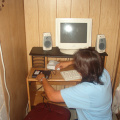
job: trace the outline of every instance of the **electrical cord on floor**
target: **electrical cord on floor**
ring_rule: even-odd
[[[42,88],[44,87],[42,86],[40,86],[40,87],[36,89],[32,89],[32,91],[38,91]]]
[[[42,86],[40,87],[35,91],[41,90],[40,89],[44,86]]]
[[[8,107],[9,119],[10,120],[10,96],[9,91],[7,87],[6,80],[6,75],[5,68],[4,64],[2,51],[1,44],[0,42],[0,47],[1,59],[4,73],[4,80],[5,88],[7,92],[8,96]]]

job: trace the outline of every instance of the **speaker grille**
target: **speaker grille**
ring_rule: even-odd
[[[51,41],[45,41],[44,44],[45,47],[47,48],[51,47],[52,43],[51,45]]]
[[[100,43],[99,45],[99,49],[102,50],[106,49],[105,48],[105,44],[104,43]]]

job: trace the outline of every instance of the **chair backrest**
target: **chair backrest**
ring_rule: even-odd
[[[39,104],[32,109],[25,118],[24,120],[70,120],[71,115],[70,111],[66,108],[64,108],[64,107],[49,103],[41,103]]]

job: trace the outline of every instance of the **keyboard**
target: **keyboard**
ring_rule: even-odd
[[[82,76],[75,70],[67,70],[69,71],[64,71],[60,72],[65,81],[73,80],[82,79]]]

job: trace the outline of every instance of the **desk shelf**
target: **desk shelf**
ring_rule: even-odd
[[[37,68],[45,68],[45,57],[41,56],[32,56],[32,67]]]
[[[32,67],[34,67],[45,68],[48,62],[48,58],[70,58],[68,59],[75,57],[72,55],[61,53],[59,48],[57,47],[52,47],[52,50],[47,50],[49,51],[43,50],[43,47],[33,47],[31,50],[29,55],[33,56],[32,57]],[[109,55],[105,52],[103,53],[99,53],[103,61],[103,64],[105,60],[105,56],[108,56]],[[94,50],[95,48],[96,47],[92,47],[90,48]]]

